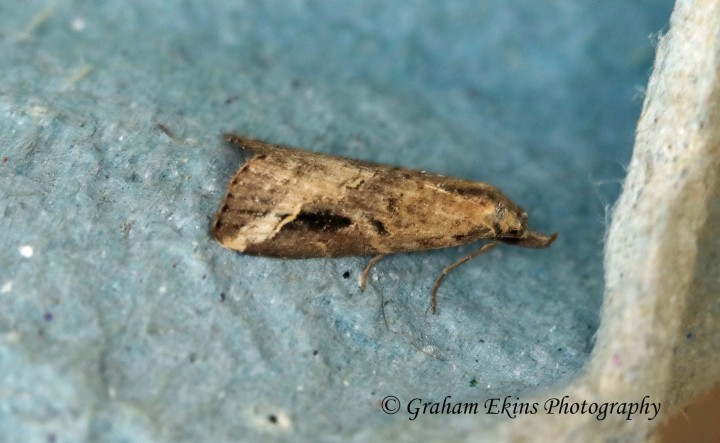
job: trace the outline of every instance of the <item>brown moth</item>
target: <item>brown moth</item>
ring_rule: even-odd
[[[254,153],[232,179],[212,225],[212,236],[225,247],[246,254],[291,259],[369,255],[376,255],[363,272],[361,285],[363,289],[370,268],[385,254],[451,247],[483,240],[489,241],[480,249],[444,269],[432,289],[431,306],[434,314],[437,306],[436,291],[447,273],[500,242],[530,248],[548,247],[558,235],[542,235],[527,228],[528,214],[492,185],[467,181],[425,172],[354,160],[278,146],[238,135],[226,134],[224,140]]]

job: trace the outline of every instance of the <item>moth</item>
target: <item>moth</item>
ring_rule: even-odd
[[[362,274],[361,286],[363,290],[370,269],[383,255],[458,246],[482,240],[488,240],[482,247],[444,269],[434,285],[431,294],[432,313],[437,312],[437,290],[448,272],[500,243],[531,248],[547,248],[556,238],[558,234],[544,235],[528,229],[528,214],[492,185],[463,180],[426,172],[343,158],[275,145],[233,134],[225,134],[226,141],[253,153],[230,181],[225,197],[215,216],[211,229],[212,236],[225,247],[245,254],[290,259],[374,255]]]

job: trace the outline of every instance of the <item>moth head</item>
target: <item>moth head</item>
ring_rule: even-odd
[[[524,210],[513,203],[508,199],[503,199],[498,202],[495,207],[494,226],[496,232],[496,236],[502,240],[509,239],[521,239],[527,230],[528,215]]]
[[[527,212],[507,199],[506,201],[501,201],[497,204],[495,218],[496,238],[505,243],[532,248],[543,248],[548,246],[557,238],[557,234],[546,235],[533,231],[528,228],[528,217]]]

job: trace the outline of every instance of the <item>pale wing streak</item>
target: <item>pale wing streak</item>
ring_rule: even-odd
[[[331,174],[315,174],[310,181],[307,175],[298,174],[298,170],[308,170],[308,166],[301,161],[294,162],[290,165],[283,167],[279,167],[266,159],[251,158],[249,162],[255,161],[265,163],[256,169],[265,172],[266,177],[261,177],[275,192],[275,196],[283,195],[281,199],[275,201],[272,210],[267,215],[257,218],[254,223],[239,228],[234,238],[228,241],[227,247],[243,252],[249,245],[258,244],[271,239],[287,224],[296,219],[304,205],[320,199],[331,201],[339,201],[344,198],[347,187],[371,178],[374,174],[370,171],[357,169],[338,162],[334,166]],[[250,163],[246,167],[246,173],[252,173],[252,167]],[[304,176],[302,181],[296,180],[300,176]]]

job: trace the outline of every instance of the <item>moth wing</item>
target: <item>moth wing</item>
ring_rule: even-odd
[[[495,232],[492,226],[499,191],[490,185],[447,178],[434,174],[358,161],[276,146],[238,136],[228,135],[226,139],[256,153],[240,169],[230,183],[226,197],[215,218],[213,234],[225,247],[249,254],[288,258],[328,257],[379,254],[423,250],[452,246],[494,236]]]
[[[232,179],[222,205],[216,215],[212,231],[215,238],[228,248],[250,254],[291,258],[336,256],[341,255],[359,255],[371,252],[356,248],[349,253],[339,254],[332,251],[335,247],[330,237],[352,224],[349,218],[334,211],[344,199],[346,187],[369,178],[373,175],[365,168],[350,164],[348,160],[276,146],[236,136],[225,136],[230,142],[239,144],[255,153],[240,169]]]

